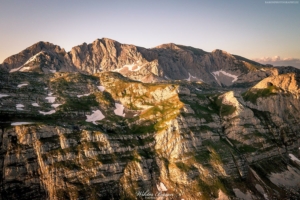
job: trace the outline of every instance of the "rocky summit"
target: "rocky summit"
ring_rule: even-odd
[[[0,123],[1,129],[0,148],[1,199],[73,199],[155,199],[160,200],[233,199],[300,199],[300,86],[300,71],[292,67],[276,67],[260,64],[240,56],[230,54],[222,50],[208,52],[192,47],[175,44],[165,44],[149,49],[120,43],[111,39],[103,38],[74,47],[68,52],[56,45],[46,42],[37,43],[19,53],[8,58],[0,65]]]

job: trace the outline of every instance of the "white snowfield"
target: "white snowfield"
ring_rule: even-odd
[[[195,89],[198,91],[203,91],[197,88]]]
[[[48,70],[52,73],[56,73],[56,70]]]
[[[300,161],[297,157],[292,154],[289,154],[290,159],[299,163],[300,163]]]
[[[20,88],[28,85],[29,84],[20,84],[16,87]]]
[[[234,75],[233,75],[222,70],[217,71],[213,72],[212,72],[216,80],[218,78],[215,76],[220,76],[220,72],[221,73],[226,76],[233,78],[232,82],[234,82],[238,80],[238,76]]]
[[[59,106],[63,104],[52,104],[51,107],[57,108]]]
[[[92,93],[86,93],[88,94],[78,95],[76,96],[79,98],[83,96],[88,96]]]
[[[18,71],[22,71],[21,72],[30,70],[31,67],[20,67],[22,68]]]
[[[45,99],[49,100],[48,101],[48,103],[54,103],[56,98],[57,97],[46,97]]]
[[[56,112],[55,110],[53,110],[46,112],[40,111],[38,112],[44,115],[50,115]]]
[[[12,125],[11,126],[25,125],[32,124],[34,123],[32,122],[14,122],[10,124]]]
[[[105,88],[104,86],[97,86],[100,91],[102,92],[106,89]]]
[[[115,114],[119,116],[125,117],[125,113],[123,113],[124,109],[124,106],[122,104],[116,103],[115,104],[116,109],[114,111]]]
[[[164,76],[166,79],[171,80],[169,77],[165,76]]]
[[[86,120],[87,122],[91,122],[96,125],[97,125],[96,121],[104,119],[105,117],[100,110],[93,111],[93,114],[89,115],[86,115],[87,119]]]
[[[37,107],[38,107],[40,106],[36,103],[32,103],[32,106]]]
[[[157,184],[156,184],[158,191],[163,192],[167,191],[167,189],[165,185],[164,185],[161,181],[159,185]]]
[[[8,97],[9,95],[4,94],[0,94],[0,98],[4,97]]]

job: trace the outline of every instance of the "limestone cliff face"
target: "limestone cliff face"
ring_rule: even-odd
[[[298,78],[292,74],[280,75],[267,78],[243,93],[235,89],[230,91],[212,87],[203,83],[172,82],[156,83],[144,83],[127,78],[116,72],[103,72],[90,75],[79,73],[66,73],[60,72],[45,74],[34,72],[18,72],[12,73],[4,72],[0,74],[0,125],[2,129],[0,143],[1,199],[144,199],[143,195],[153,195],[155,199],[222,199],[247,198],[258,199],[269,198],[286,199],[299,197],[300,164],[299,157],[299,138],[300,106],[298,98]],[[178,47],[168,45],[171,49]]]

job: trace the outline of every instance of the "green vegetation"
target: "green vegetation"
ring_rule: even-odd
[[[141,135],[153,132],[156,130],[155,127],[155,126],[154,122],[150,120],[145,120],[147,121],[144,121],[143,125],[133,125],[128,131],[129,134],[137,134]]]
[[[246,153],[244,154],[249,153],[256,152],[258,149],[259,151],[259,149],[253,146],[244,144],[236,140],[230,139],[229,139],[237,148],[241,153]]]
[[[68,139],[73,139],[77,141],[80,141],[81,137],[81,132],[79,131],[73,131],[73,132],[68,134],[64,134],[64,136]]]
[[[138,150],[138,154],[142,157],[147,158],[145,159],[150,159],[154,157],[155,156],[155,152],[154,151],[156,150],[149,148],[145,148],[147,149]]]
[[[204,149],[204,150],[197,152],[194,156],[195,161],[199,163],[205,164],[209,162],[210,156],[210,150],[209,152],[207,148]]]
[[[222,101],[222,99],[217,97],[215,99],[215,103],[217,107],[218,105],[221,116],[227,116],[232,114],[236,111],[236,107],[232,105],[223,104]]]
[[[89,111],[90,109],[90,107],[97,106],[100,104],[96,101],[95,96],[96,95],[92,94],[88,96],[84,96],[80,98],[68,98],[64,104],[60,106],[60,110],[65,111],[63,112],[70,111]]]
[[[267,88],[263,89],[258,89],[254,90],[254,89],[249,90],[243,93],[242,96],[245,101],[249,101],[255,104],[256,104],[256,102],[259,97],[263,97],[264,98],[268,97],[272,95],[276,95],[280,89],[280,88],[277,87],[273,85],[274,86],[268,86]]]
[[[220,112],[222,116],[225,116],[233,114],[236,110],[236,107],[231,105],[227,105],[223,104],[221,107],[221,111]]]
[[[185,50],[189,50],[189,51],[193,52],[193,54],[197,56],[201,56],[207,53],[208,52],[203,51],[202,49],[198,49],[190,46],[176,45],[179,47]]]
[[[212,107],[211,104],[207,105],[204,106],[198,103],[196,103],[182,100],[185,102],[185,103],[190,105],[190,106],[194,111],[197,118],[204,118],[207,122],[211,122],[213,121],[212,114],[217,114],[218,112],[212,108],[212,110],[207,107]],[[192,114],[182,113],[182,115],[187,116]]]
[[[186,164],[182,162],[177,162],[175,163],[178,168],[184,172],[189,172],[191,170],[196,169],[194,166]]]
[[[208,199],[206,200],[218,198],[219,192],[219,190],[223,191],[224,193],[228,195],[232,195],[232,192],[227,188],[229,188],[227,184],[229,184],[229,182],[225,179],[221,177],[216,177],[211,180],[204,180],[200,178],[198,179],[197,190],[201,192],[202,196],[201,195],[201,199]]]

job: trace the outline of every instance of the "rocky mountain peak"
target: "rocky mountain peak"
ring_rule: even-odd
[[[19,67],[26,63],[30,58],[43,51],[46,52],[52,52],[60,55],[63,56],[66,54],[65,50],[58,46],[48,42],[44,42],[40,41],[27,48],[19,53],[14,55],[7,58],[3,61],[2,66],[3,68],[9,71],[11,70]]]
[[[166,49],[175,50],[179,50],[180,49],[179,46],[175,45],[177,44],[171,43],[166,43],[168,44],[164,44],[154,47],[157,49]]]
[[[227,56],[231,57],[235,59],[231,54],[223,50],[219,49],[216,49],[212,51],[212,55],[215,56]]]

